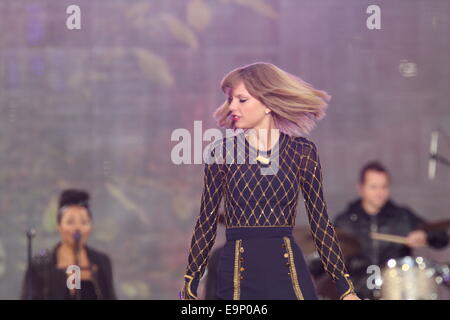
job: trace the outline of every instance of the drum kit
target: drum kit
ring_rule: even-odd
[[[375,282],[376,286],[373,290],[371,298],[383,300],[432,300],[445,299],[442,295],[450,296],[450,264],[437,263],[420,256],[407,256],[396,259],[391,259],[382,267]],[[299,227],[294,229],[293,235],[302,250],[309,265],[310,271],[316,281],[319,296],[326,299],[335,299],[337,294],[331,282],[331,278],[324,274],[314,241],[308,227]],[[357,257],[361,252],[361,247],[358,240],[351,235],[336,228],[337,235],[341,249],[348,265],[358,265],[350,262],[352,257]],[[395,235],[371,233],[370,238],[378,240],[406,244],[406,238]],[[421,228],[427,230],[444,230],[450,228],[450,220],[426,225]],[[349,271],[352,275],[352,267],[350,266]],[[366,277],[363,284],[367,286]]]
[[[386,266],[382,272],[381,298],[385,300],[437,300],[439,297],[439,285],[445,285],[450,287],[450,270],[448,265],[434,263],[422,257],[412,257],[408,256],[400,259],[392,259],[388,261]]]

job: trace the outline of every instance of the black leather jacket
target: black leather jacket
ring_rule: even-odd
[[[21,299],[29,299],[29,294],[27,280],[30,275],[32,280],[31,300],[64,300],[67,295],[67,276],[65,271],[57,268],[57,259],[56,255],[60,242],[52,250],[48,250],[43,253],[33,257],[31,268],[27,269],[22,286]],[[112,266],[109,258],[107,255],[89,247],[86,247],[87,255],[92,267],[92,282],[98,300],[115,300],[116,296],[113,284]]]
[[[335,226],[345,232],[355,236],[360,242],[362,249],[362,256],[365,262],[360,265],[364,272],[367,266],[371,264],[379,265],[382,268],[387,261],[392,258],[399,258],[412,255],[412,249],[406,245],[376,240],[372,240],[369,236],[370,231],[403,236],[407,236],[409,232],[420,229],[421,225],[425,223],[423,219],[414,214],[411,210],[405,207],[400,207],[390,200],[385,204],[378,214],[374,215],[367,214],[362,207],[361,202],[361,198],[349,204],[346,210],[335,218]],[[441,232],[427,232],[427,237],[428,245],[434,248],[442,248],[448,245],[450,239],[446,231]]]

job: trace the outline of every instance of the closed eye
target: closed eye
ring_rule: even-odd
[[[242,103],[246,102],[248,100],[246,99],[239,99],[239,102]],[[228,103],[231,104],[231,103],[233,99],[234,98],[228,98]]]

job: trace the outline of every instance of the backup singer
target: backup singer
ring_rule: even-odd
[[[45,300],[62,300],[79,299],[83,300],[116,299],[113,283],[112,267],[109,256],[86,245],[92,228],[92,214],[89,208],[89,195],[86,191],[70,189],[63,192],[60,197],[58,214],[57,215],[58,229],[61,241],[52,249],[38,255],[33,258],[31,266],[27,271],[23,282],[22,299]],[[68,289],[67,280],[66,268],[71,265],[78,265],[80,269],[81,289]],[[76,250],[76,240],[74,236],[77,231],[80,235],[78,249]],[[30,275],[32,282],[30,288],[27,280]],[[28,291],[31,290],[31,298]]]

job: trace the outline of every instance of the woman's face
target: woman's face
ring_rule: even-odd
[[[74,235],[78,229],[81,235],[80,243],[82,246],[85,245],[90,234],[92,226],[90,217],[86,208],[79,206],[69,206],[64,209],[58,229],[60,236],[62,242],[71,246],[75,245]]]
[[[258,100],[249,94],[245,87],[244,83],[241,81],[230,91],[228,100],[229,102],[229,109],[231,112],[230,116],[234,122],[236,128],[247,129],[251,129],[268,128],[269,122],[269,117],[265,114],[271,110],[268,108]]]

